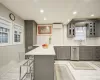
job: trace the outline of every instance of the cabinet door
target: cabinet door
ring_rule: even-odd
[[[96,37],[97,36],[96,29],[96,22],[92,21],[90,21],[88,22],[87,31],[87,37]]]
[[[93,60],[100,60],[100,46],[95,46],[94,50],[95,49],[93,56]]]
[[[100,37],[100,20],[96,21],[96,36],[99,37]]]
[[[100,47],[98,47],[100,46],[96,47],[96,50],[95,55],[97,60],[100,60]]]
[[[56,54],[54,58],[56,61],[57,57],[57,46],[54,46],[55,54]]]
[[[69,60],[71,57],[70,53],[71,55],[71,47],[69,46],[64,46],[63,49],[63,59],[65,59]]]
[[[91,46],[80,46],[79,51],[79,59],[82,60],[92,60],[93,59],[92,55],[93,51],[93,47]]]
[[[57,57],[56,55],[57,60],[65,60],[70,59],[70,46],[57,46],[55,50]]]
[[[32,50],[33,42],[33,21],[27,20],[25,20],[25,52],[27,52],[31,50]]]
[[[62,46],[58,46],[57,49],[57,60],[62,60],[63,58],[63,48],[62,50],[63,47]]]
[[[70,22],[67,26],[67,37],[69,38],[73,38],[75,35],[75,28],[73,24],[71,23]]]

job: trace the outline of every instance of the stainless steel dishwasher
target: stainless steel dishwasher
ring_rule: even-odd
[[[71,60],[79,60],[79,47],[77,46],[71,46]]]

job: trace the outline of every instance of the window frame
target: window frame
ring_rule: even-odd
[[[13,23],[13,44],[15,45],[19,44],[23,44],[23,26],[20,25],[16,23]],[[16,42],[14,41],[15,37],[14,35],[15,33],[14,34],[15,28],[15,24],[17,27],[16,31],[17,30],[19,33],[19,30],[21,31],[20,40],[20,42]],[[19,29],[18,30],[18,26],[21,28]]]
[[[0,43],[0,46],[5,46],[13,44],[12,43],[12,35],[11,37],[12,31],[12,22],[9,20],[5,18],[0,16],[0,23],[7,25],[9,25],[9,27],[5,26],[2,27],[5,28],[9,29],[8,36],[8,42],[6,43]]]

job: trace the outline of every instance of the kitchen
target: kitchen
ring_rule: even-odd
[[[27,0],[23,1],[23,0],[19,1],[15,0],[16,1],[8,0],[1,0],[0,3],[0,80],[53,80],[100,80],[100,26],[100,14],[99,9],[100,1],[98,0],[82,0],[84,1],[76,0],[44,0],[31,0],[27,1]]]
[[[59,75],[57,76],[60,76],[60,74],[64,74],[61,76],[63,76],[67,73],[63,71],[61,68],[62,72],[62,73],[59,72],[59,68],[58,64],[63,64],[65,65],[67,63],[69,65],[69,63],[77,70],[84,70],[84,73],[81,74],[84,75],[85,75],[85,71],[88,72],[85,70],[90,70],[89,74],[86,74],[89,75],[90,75],[91,72],[95,70],[96,69],[92,68],[91,63],[97,65],[99,65],[100,55],[100,47],[98,41],[99,43],[99,33],[100,27],[99,29],[100,20],[98,19],[73,19],[66,25],[64,25],[60,23],[56,23],[48,25],[37,25],[37,44],[32,46],[37,49],[33,49],[34,52],[35,50],[37,51],[31,54],[34,54],[35,56],[39,56],[38,53],[40,53],[40,49],[38,49],[42,46],[42,47],[46,46],[48,50],[48,52],[46,52],[45,56],[49,54],[46,53],[49,53],[49,46],[54,46],[54,50],[56,55],[54,56],[55,64],[57,64],[58,65],[55,65],[58,72],[55,72]],[[37,76],[40,72],[41,74],[47,74],[45,70],[47,68],[48,64],[43,63],[41,64],[41,63],[42,58],[41,60],[38,58],[40,62],[40,63],[37,64],[43,65],[44,66],[45,64],[45,67],[41,67],[41,69],[44,71],[41,73],[39,69],[39,72],[36,66],[35,66],[36,74]],[[78,75],[77,75],[72,72],[72,74],[76,77],[73,77],[77,80],[80,80],[80,78],[76,76],[79,76],[80,73],[77,73]],[[86,78],[83,78],[84,76],[81,78],[85,79],[89,80],[92,79],[86,76],[84,77]],[[52,77],[49,76],[51,76],[49,73],[48,77],[50,77],[49,79],[51,80]],[[52,65],[51,67],[49,65],[50,69],[49,67],[50,72],[52,69]],[[49,28],[49,32],[46,34],[43,33],[47,31],[48,31]],[[26,55],[30,55],[30,51],[31,52],[30,50]],[[67,77],[61,77],[62,80],[64,78],[67,79]],[[70,76],[69,79],[69,80],[73,80]],[[43,78],[43,80],[44,80],[45,76],[44,77],[42,76],[41,79]],[[66,42],[67,40],[69,40],[69,42],[68,41],[66,46]],[[40,54],[41,58],[44,55]],[[92,61],[97,61],[96,63]],[[75,62],[70,62],[70,61],[74,61]],[[34,65],[36,64],[37,62],[36,61]],[[35,78],[38,80],[40,79]],[[48,61],[47,58],[46,61]],[[50,63],[50,62],[51,61],[47,62]],[[67,67],[71,68],[70,67],[70,66]],[[74,69],[69,70],[71,71],[72,70]],[[70,74],[70,72],[69,73],[66,74]],[[95,76],[93,73],[92,76],[94,75]],[[43,49],[41,52],[42,53]],[[39,75],[38,77],[40,78]],[[51,27],[52,25],[52,29]],[[92,25],[92,29],[91,27]],[[92,36],[91,34],[92,32]],[[69,43],[69,45],[67,44]],[[74,46],[73,44],[74,42]],[[39,45],[40,47],[38,47]],[[66,62],[67,60],[68,62]],[[76,71],[74,72],[76,73]],[[42,31],[43,29],[43,32]],[[39,48],[36,48],[37,47]],[[36,57],[35,58],[36,60]],[[87,62],[84,62],[85,61]],[[53,75],[53,72],[52,73]],[[59,77],[58,78],[59,80]]]

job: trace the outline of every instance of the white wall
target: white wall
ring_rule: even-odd
[[[42,36],[44,35],[38,35],[37,38],[37,45],[41,45],[47,43],[48,45],[49,41],[49,36],[48,35]]]
[[[67,38],[67,28],[65,25],[63,28],[59,29],[53,29],[52,32],[53,30],[52,35],[52,44],[54,45],[56,45],[59,46],[57,45],[62,46],[60,45],[69,46],[79,46],[79,41],[75,41],[74,38]],[[98,38],[87,38],[85,42],[84,40],[82,43],[83,46],[100,46],[100,37],[96,37]],[[44,43],[48,43],[49,37],[50,36],[37,36],[37,44],[40,45]]]
[[[13,60],[18,61],[19,57],[19,53],[24,53],[25,51],[25,46],[24,48],[25,44],[24,46],[24,41],[23,41],[23,44],[13,45],[8,46],[4,46],[0,47],[0,67],[2,67],[2,66],[7,64],[8,63]],[[16,19],[14,22],[18,24],[23,26],[24,29],[24,20],[22,19],[18,16],[8,9],[3,5],[0,3],[0,16],[10,20],[9,15],[11,13],[13,13],[15,15]],[[23,40],[24,40],[24,36],[23,34]],[[24,30],[23,33],[24,34]]]
[[[51,39],[52,37],[51,42],[54,46],[55,45],[63,45],[63,28],[52,28],[52,34]],[[49,43],[49,39],[50,35],[38,35],[37,38],[37,45],[41,45],[45,43]],[[61,25],[61,27],[62,27],[62,26]]]
[[[57,28],[53,28],[52,33],[52,44],[56,46],[63,45],[63,37],[64,39],[63,32],[63,26],[62,28],[58,28],[57,30]]]

